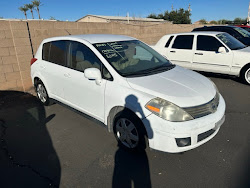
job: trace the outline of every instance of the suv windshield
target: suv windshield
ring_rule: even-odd
[[[129,41],[125,41],[109,42],[93,44],[96,48],[104,57],[114,68],[120,75],[127,77],[141,76],[153,74],[160,72],[166,71],[173,68],[175,65],[172,64],[166,59],[154,50],[143,43],[137,40],[133,40]]]
[[[241,49],[246,47],[245,45],[233,37],[227,33],[223,33],[215,35],[222,41],[232,50],[236,50]]]
[[[235,27],[234,30],[235,30],[239,33],[244,37],[250,37],[250,33],[246,30],[239,27]]]

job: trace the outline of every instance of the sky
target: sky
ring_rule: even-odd
[[[112,16],[125,16],[128,12],[130,16],[141,17],[145,17],[152,13],[159,14],[167,10],[171,11],[172,4],[175,10],[181,8],[188,9],[188,4],[191,4],[191,19],[193,23],[201,19],[206,19],[207,21],[223,19],[227,19],[232,20],[237,17],[243,18],[247,18],[249,4],[250,0],[177,0],[153,0],[149,1],[143,0],[77,0],[41,0],[43,5],[40,8],[41,18],[46,19],[53,17],[56,19],[64,21],[74,21],[88,14]],[[31,0],[0,0],[0,17],[7,18],[16,18],[21,19],[25,18],[23,13],[17,8],[31,2]],[[34,12],[35,19],[39,17],[36,12]],[[31,19],[31,15],[28,11],[28,18]]]

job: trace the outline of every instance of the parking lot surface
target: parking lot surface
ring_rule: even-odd
[[[144,152],[139,154],[128,153],[119,148],[113,135],[107,132],[106,128],[102,126],[98,122],[61,105],[57,104],[45,107],[33,96],[27,93],[11,91],[0,91],[0,187],[103,187],[158,187],[246,187],[250,187],[250,86],[241,83],[238,79],[227,76],[203,73],[214,81],[226,102],[226,120],[219,132],[212,140],[197,148],[180,154],[171,154],[148,149]]]

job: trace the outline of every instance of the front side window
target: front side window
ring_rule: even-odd
[[[97,56],[95,55],[93,51],[83,44],[75,41],[72,41],[70,45],[69,58],[69,66],[74,69],[79,71],[84,72],[85,69],[90,68],[98,68],[100,71],[101,69],[101,62]]]
[[[60,65],[66,66],[67,47],[67,41],[52,41],[51,43],[49,56],[48,60],[53,63]]]
[[[223,42],[232,50],[235,50],[245,48],[246,46],[242,43],[227,33],[223,33],[215,35]]]
[[[176,37],[173,46],[172,44],[172,48],[179,49],[191,50],[193,45],[193,40],[194,36],[192,35],[180,35]]]
[[[219,47],[223,46],[223,44],[215,38],[211,36],[198,35],[200,36],[197,37],[197,50],[208,51],[212,51],[217,52],[219,48]]]
[[[141,42],[137,40],[129,40],[131,41],[126,41],[108,42],[93,44],[94,46],[112,66],[119,74],[126,77],[141,76],[145,75],[154,74],[158,72],[162,72],[170,69],[174,67],[170,62],[158,53],[148,46]]]

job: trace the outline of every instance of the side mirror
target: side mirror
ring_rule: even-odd
[[[219,47],[218,52],[223,54],[227,52],[225,48],[226,47]]]
[[[102,80],[102,78],[100,70],[96,68],[88,68],[84,70],[84,74],[86,78],[91,80],[95,80],[96,84],[99,85],[101,84]]]

